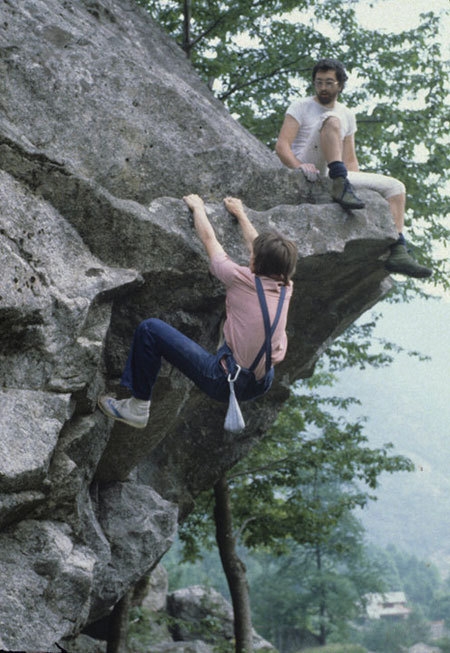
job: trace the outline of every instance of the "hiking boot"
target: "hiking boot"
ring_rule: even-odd
[[[148,421],[150,402],[142,401],[138,400],[133,397],[121,400],[117,400],[108,396],[101,396],[98,400],[98,406],[106,416],[129,425],[136,428],[142,429],[146,427]]]
[[[334,201],[340,204],[344,209],[361,209],[365,207],[365,203],[361,199],[357,197],[352,186],[348,180],[348,178],[338,177],[332,180],[332,184],[331,195]]]
[[[385,264],[385,267],[389,272],[402,274],[416,278],[426,278],[431,276],[432,271],[416,262],[412,256],[409,253],[404,243],[398,242],[391,246],[391,253]]]

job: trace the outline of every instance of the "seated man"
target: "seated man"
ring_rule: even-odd
[[[364,208],[364,204],[356,194],[354,189],[365,188],[377,191],[388,201],[399,236],[397,241],[391,248],[391,253],[386,263],[386,268],[391,272],[396,272],[419,278],[430,277],[431,270],[418,264],[409,254],[403,234],[405,206],[405,188],[402,182],[387,176],[371,173],[360,172],[355,149],[354,135],[356,131],[356,120],[354,114],[338,100],[339,93],[343,90],[347,76],[344,68],[340,62],[332,59],[322,59],[313,67],[312,78],[315,88],[315,96],[295,101],[288,108],[276,145],[276,151],[281,161],[290,168],[301,169],[309,180],[314,181],[318,175],[329,175],[332,180],[332,198],[346,209],[357,209]]]
[[[148,420],[152,390],[157,378],[163,358],[180,370],[210,397],[226,403],[230,397],[229,379],[233,378],[235,394],[238,400],[252,400],[268,391],[273,381],[273,365],[284,359],[287,347],[286,324],[289,304],[293,287],[291,278],[295,270],[298,253],[294,243],[272,230],[259,235],[249,220],[239,199],[229,197],[224,200],[226,208],[237,218],[250,253],[250,266],[240,266],[230,259],[217,239],[214,230],[207,217],[202,198],[193,194],[183,198],[193,213],[195,227],[210,259],[210,271],[226,285],[226,319],[223,330],[225,341],[216,353],[211,354],[168,324],[158,319],[147,319],[137,327],[131,349],[121,381],[133,393],[130,398],[119,400],[107,396],[99,397],[99,407],[107,416],[137,428],[145,428]]]

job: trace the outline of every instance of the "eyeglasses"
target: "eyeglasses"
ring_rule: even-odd
[[[340,83],[338,81],[330,80],[316,80],[314,81],[314,85],[317,89],[318,88],[324,87],[330,89],[335,87],[335,86]]]

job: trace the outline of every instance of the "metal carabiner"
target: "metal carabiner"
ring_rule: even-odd
[[[237,370],[235,374],[234,378],[231,378],[231,373],[228,374],[227,381],[230,383],[234,383],[237,379],[239,375],[242,368],[236,363]]]

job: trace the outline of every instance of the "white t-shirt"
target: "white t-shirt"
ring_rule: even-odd
[[[299,123],[300,127],[291,147],[294,154],[298,159],[304,163],[314,162],[305,159],[304,154],[308,149],[312,140],[317,140],[322,124],[324,117],[331,115],[335,115],[340,119],[342,139],[355,133],[357,129],[356,123],[356,119],[352,111],[337,101],[332,109],[325,107],[311,97],[306,99],[297,100],[292,103],[287,110],[286,113],[290,115]]]

